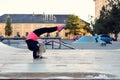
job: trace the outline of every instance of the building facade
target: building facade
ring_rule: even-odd
[[[60,24],[65,24],[67,19],[69,16],[70,15],[62,15],[56,14],[58,15],[43,14],[5,14],[1,16],[0,17],[0,35],[6,36],[5,35],[5,30],[4,30],[6,23],[6,18],[9,16],[11,20],[12,32],[13,30],[11,37],[17,36],[18,34],[22,37],[26,37],[29,32],[34,30],[35,29],[45,27],[52,27],[56,26]],[[59,37],[66,39],[69,37],[65,34],[69,31],[65,30],[61,30],[63,31],[59,32]],[[50,33],[50,37],[55,37],[57,34],[57,32],[52,32],[54,33]],[[44,34],[42,35],[43,37],[47,35],[48,34]],[[82,22],[84,22],[89,25],[89,23],[87,23],[84,21]]]
[[[99,18],[100,14],[100,10],[101,10],[103,6],[107,4],[107,0],[94,0],[95,4],[95,18]]]

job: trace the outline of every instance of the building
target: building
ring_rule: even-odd
[[[6,36],[5,35],[5,30],[4,30],[6,23],[6,18],[9,16],[11,20],[12,32],[13,30],[12,35],[12,37],[19,35],[18,34],[23,37],[25,37],[28,33],[29,32],[37,28],[48,27],[56,26],[60,24],[64,24],[66,23],[66,19],[70,16],[68,15],[64,15],[60,14],[62,15],[56,14],[53,15],[49,14],[5,14],[1,16],[0,17],[0,35]],[[66,31],[64,30],[62,30],[59,34],[60,37],[65,38],[69,38],[65,35]],[[49,34],[51,35],[49,36],[53,37],[58,33],[54,32]],[[84,22],[89,25],[90,24],[82,20]],[[45,36],[48,34],[44,34],[41,36]]]
[[[100,9],[101,10],[103,6],[107,4],[107,0],[94,0],[95,4],[95,18],[99,18],[100,13]]]

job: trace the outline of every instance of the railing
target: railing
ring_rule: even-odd
[[[62,41],[60,37],[43,37],[45,38],[39,38],[44,40],[43,41],[45,42],[46,47],[48,46],[46,45],[51,45],[52,47],[52,49],[61,49],[61,46],[64,46],[71,49],[76,49],[74,48],[67,43],[66,43],[63,41]],[[4,40],[7,40],[7,44],[10,45],[12,44],[11,40],[25,40],[27,38],[4,38]],[[15,42],[13,43],[17,44],[18,47],[19,43],[20,42]],[[59,48],[55,48],[56,44],[58,47]]]

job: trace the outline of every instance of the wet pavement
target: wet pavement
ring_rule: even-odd
[[[56,49],[50,50],[52,49],[47,49],[46,53],[42,54],[47,58],[43,59],[35,60],[32,58],[32,52],[26,49],[21,49],[8,46],[2,43],[0,43],[0,79],[42,79],[40,78],[45,79],[120,79],[120,49],[111,49],[107,50],[103,49],[102,50],[94,49],[74,49],[76,50],[68,49]]]

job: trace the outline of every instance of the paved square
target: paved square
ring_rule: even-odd
[[[22,78],[24,79],[29,78],[68,78],[88,78],[86,79],[91,78],[114,79],[120,79],[120,49],[111,49],[107,50],[101,49],[103,50],[91,49],[79,49],[75,50],[69,49],[59,49],[49,50],[49,48],[45,54],[43,54],[43,55],[48,58],[45,59],[35,60],[32,58],[32,52],[26,49],[21,49],[8,46],[2,43],[0,43],[0,78],[13,78],[11,79]]]

